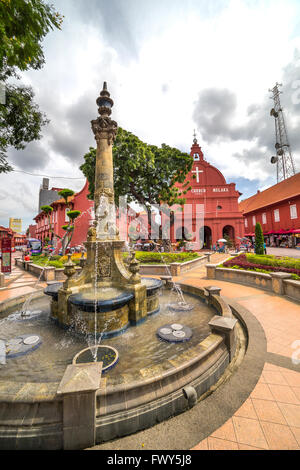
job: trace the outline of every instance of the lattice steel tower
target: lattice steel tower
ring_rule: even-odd
[[[279,95],[283,92],[278,89],[280,88],[278,87],[283,85],[276,82],[276,85],[268,91],[273,93],[270,98],[274,100],[274,105],[269,114],[275,118],[275,132],[276,140],[275,147],[277,155],[271,157],[271,163],[277,164],[277,183],[288,178],[296,174],[295,166],[292,155],[287,133],[283,112],[281,105]]]

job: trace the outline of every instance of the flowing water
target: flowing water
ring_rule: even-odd
[[[174,358],[183,351],[193,346],[210,334],[208,323],[214,313],[204,302],[193,296],[185,294],[186,301],[194,305],[193,311],[182,311],[178,312],[172,311],[167,307],[170,295],[169,291],[163,291],[160,297],[160,312],[147,318],[145,322],[137,326],[128,328],[122,335],[111,338],[102,339],[101,344],[115,347],[119,353],[119,362],[114,368],[106,373],[112,375],[137,372],[142,368],[161,363],[165,360]],[[0,365],[0,374],[1,380],[9,380],[23,382],[59,382],[63,376],[66,366],[72,363],[73,356],[86,347],[86,337],[77,337],[72,329],[64,330],[52,322],[50,318],[50,305],[49,298],[45,296],[45,298],[32,300],[32,308],[43,312],[31,320],[23,321],[12,311],[0,320],[0,339],[6,341],[24,334],[38,335],[43,342],[39,348],[23,356],[12,358],[7,358],[5,365]],[[160,340],[156,334],[157,329],[167,324],[181,323],[192,328],[193,335],[190,341],[181,343],[168,343]],[[91,363],[93,358],[91,352]]]

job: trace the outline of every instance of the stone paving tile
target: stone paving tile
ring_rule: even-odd
[[[278,402],[278,406],[280,409],[286,421],[289,426],[298,427],[300,428],[300,405],[289,404],[287,403],[282,403]]]
[[[290,427],[291,430],[299,446],[300,446],[300,428],[298,428]]]
[[[260,399],[269,400],[273,401],[274,399],[269,387],[268,384],[258,383],[255,387],[253,391],[250,396],[252,397],[250,398],[256,398]]]
[[[232,418],[237,438],[237,442],[241,444],[246,444],[248,445],[265,449],[268,449],[268,445],[263,432],[260,424],[257,420],[240,417],[235,416]]]
[[[252,399],[254,408],[256,412],[258,419],[262,421],[266,421],[286,425],[287,422],[282,413],[277,403],[273,401],[257,399]]]
[[[277,371],[278,367],[279,366],[273,365],[275,364],[267,363],[267,361],[264,365],[263,374],[266,371]]]
[[[211,437],[227,440],[236,442],[236,437],[232,419],[229,419],[228,421],[214,432],[211,435]]]
[[[285,425],[278,424],[266,422],[261,422],[261,424],[264,434],[266,437],[270,450],[295,450],[300,449],[299,445],[289,427]]]
[[[263,373],[262,373],[257,383],[264,383],[265,385],[266,381],[264,377]]]
[[[291,388],[292,387],[280,385],[274,385],[270,384],[269,387],[274,398],[277,402],[287,403],[294,404],[300,404],[300,402]]]
[[[251,446],[244,444],[242,444],[238,443],[239,450],[266,450],[261,448]]]
[[[193,448],[190,450],[208,450],[208,440],[207,438],[203,440]]]
[[[300,374],[299,372],[291,371],[281,368],[282,372],[281,372],[287,383],[289,385],[293,387],[300,387]]]
[[[267,345],[267,351],[271,353],[280,354],[282,355],[281,352],[283,349],[282,345],[273,341],[269,341]]]
[[[291,387],[293,391],[293,392],[296,396],[299,401],[300,401],[300,387]]]
[[[0,292],[0,301],[2,301],[13,298],[17,296],[33,292],[36,290],[32,287],[28,286],[27,287],[23,287],[9,290],[3,291]]]
[[[253,400],[252,402],[251,398],[248,398],[239,409],[235,412],[234,416],[238,416],[253,419],[257,419],[257,415],[255,411],[255,409],[253,405]]]
[[[285,379],[281,373],[277,371],[265,371],[263,375],[264,377],[265,383],[269,384],[288,385]]]

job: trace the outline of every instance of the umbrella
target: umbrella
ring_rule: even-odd
[[[228,241],[226,239],[222,239],[222,238],[217,241],[219,242],[225,243]]]

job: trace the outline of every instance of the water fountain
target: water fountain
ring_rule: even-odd
[[[97,100],[99,117],[91,122],[97,144],[95,178],[95,222],[88,232],[87,240],[85,244],[87,251],[87,260],[79,278],[74,276],[75,272],[73,264],[70,259],[65,266],[65,272],[67,279],[63,285],[52,286],[44,292],[52,296],[52,317],[63,326],[75,325],[75,330],[81,332],[84,324],[85,333],[92,333],[96,336],[110,336],[122,333],[130,324],[135,325],[144,320],[148,314],[158,309],[158,299],[156,294],[162,283],[156,279],[143,281],[138,273],[139,269],[137,259],[132,255],[129,264],[125,264],[122,253],[125,241],[119,239],[119,234],[116,223],[114,196],[112,146],[117,132],[117,123],[110,118],[113,102],[107,89],[106,82]],[[81,318],[77,329],[76,318]]]
[[[186,388],[193,391],[193,396],[200,398],[219,380],[229,364],[239,353],[243,331],[228,306],[213,287],[203,289],[173,282],[173,291],[177,297],[170,303],[170,291],[160,296],[162,281],[151,278],[141,278],[135,253],[131,251],[125,261],[123,254],[125,241],[120,240],[115,217],[112,147],[118,124],[110,118],[113,103],[105,82],[97,101],[99,117],[91,122],[97,144],[95,178],[95,221],[88,231],[86,244],[87,257],[78,276],[70,255],[64,269],[66,278],[64,282],[49,284],[45,290],[46,297],[32,300],[33,308],[43,311],[33,322],[15,322],[12,308],[0,309],[1,334],[0,347],[0,448],[37,448],[42,449],[81,448],[138,431],[186,410],[191,405]],[[16,340],[10,347],[16,347],[22,343],[22,357],[3,358],[3,344],[14,336]],[[78,412],[72,415],[74,405]]]

